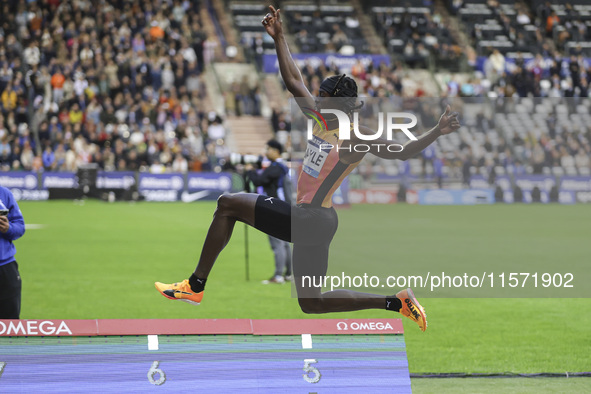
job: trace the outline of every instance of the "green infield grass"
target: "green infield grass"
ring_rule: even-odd
[[[19,202],[26,223],[32,225],[23,238],[17,241],[17,256],[23,281],[22,319],[235,318],[387,318],[400,316],[384,310],[370,310],[340,314],[308,315],[301,312],[289,285],[262,285],[273,274],[273,258],[266,236],[250,228],[248,234],[250,281],[245,278],[245,227],[237,223],[231,242],[221,255],[210,276],[202,305],[196,306],[165,299],[154,288],[153,281],[174,282],[187,278],[194,269],[215,206],[213,202],[192,203],[123,203],[49,201],[45,202]],[[388,258],[393,272],[416,261],[433,261],[442,271],[459,261],[474,261],[480,271],[512,261],[543,261],[559,269],[567,261],[590,264],[591,210],[588,205],[494,205],[463,207],[398,205],[360,205],[339,211],[340,228],[331,248],[331,270],[362,268],[367,273],[378,260]],[[421,298],[421,288],[415,292],[427,310],[430,328],[424,334],[411,321],[404,321],[409,366],[412,373],[499,373],[578,372],[591,371],[591,301],[586,298],[478,298],[478,292],[469,298]],[[528,392],[530,381],[546,381],[542,379],[496,379],[486,391],[483,379],[470,379],[464,391],[471,392],[506,391],[515,384],[518,391]],[[433,386],[441,382],[442,391],[453,380],[413,379],[413,388],[418,392],[437,392]],[[370,254],[357,246],[359,241],[377,233],[389,240]],[[579,378],[568,391],[582,392],[591,391],[591,379]],[[553,388],[558,380],[546,379]],[[504,389],[494,384],[507,384]]]

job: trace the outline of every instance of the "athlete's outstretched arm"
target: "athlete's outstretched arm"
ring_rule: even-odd
[[[282,30],[282,24],[280,14],[280,9],[276,10],[273,6],[269,6],[270,12],[263,18],[262,23],[268,34],[274,39],[280,72],[283,80],[288,90],[297,98],[303,98],[313,100],[309,103],[305,104],[314,108],[313,97],[305,85],[300,71],[292,57]]]
[[[439,136],[449,134],[458,129],[460,125],[457,112],[451,112],[451,108],[448,104],[445,111],[440,118],[439,122],[434,128],[418,137],[417,140],[412,140],[403,145],[403,149],[399,152],[390,152],[385,147],[393,142],[383,138],[372,141],[371,148],[369,152],[381,158],[388,159],[393,159],[406,160],[411,158],[422,151],[428,146],[436,140]],[[370,131],[371,135],[376,132]],[[362,125],[359,130],[362,132]],[[367,132],[370,129],[364,128]]]

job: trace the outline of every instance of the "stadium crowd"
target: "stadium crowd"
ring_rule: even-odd
[[[483,81],[491,81],[485,76],[469,78],[462,82],[450,79],[440,101],[427,98],[420,82],[414,81],[400,62],[390,66],[356,63],[350,71],[357,81],[362,96],[392,100],[419,115],[421,129],[427,129],[433,126],[444,104],[459,97],[468,99],[467,103],[482,104],[477,114],[465,114],[465,118],[472,118],[466,128],[456,136],[450,136],[451,145],[443,146],[441,140],[409,163],[395,163],[374,159],[359,167],[360,172],[368,176],[372,173],[391,173],[422,177],[442,177],[446,175],[462,179],[467,184],[474,173],[486,175],[492,183],[499,173],[524,173],[540,174],[544,173],[588,175],[591,171],[591,129],[584,121],[570,122],[569,116],[581,117],[589,115],[590,107],[581,104],[586,97],[580,83],[591,69],[579,66],[575,59],[567,59],[559,66],[542,68],[543,59],[538,57],[531,67],[522,68],[532,75],[526,79],[517,77],[512,81],[531,82],[538,92],[528,91],[520,96],[520,84],[516,87],[510,84],[507,75],[502,75],[495,82],[496,89],[485,89]],[[334,65],[315,68],[307,64],[301,71],[313,95],[317,94],[320,83],[325,77],[343,72]],[[559,80],[554,82],[558,87],[546,92],[551,76]],[[522,119],[523,123],[508,122],[507,118],[515,115]],[[576,86],[574,91],[565,89],[574,79]],[[492,108],[492,114],[485,115],[482,109],[488,106]]]
[[[452,36],[448,24],[434,6],[434,2],[424,1],[415,7],[387,7],[379,7],[385,4],[377,1],[368,1],[364,3],[366,10],[371,13],[377,32],[381,34],[384,44],[395,57],[404,61],[405,65],[411,68],[424,68],[433,67],[437,68],[458,69],[461,64],[463,50]]]
[[[472,97],[548,97],[552,98],[569,97],[576,97],[585,98],[589,96],[589,85],[588,79],[591,72],[591,65],[582,55],[565,57],[558,56],[546,58],[540,53],[534,57],[526,60],[519,53],[516,58],[508,60],[499,50],[495,50],[484,60],[483,72],[477,71],[472,78],[461,82],[452,77],[447,83],[447,94],[451,96]]]
[[[216,153],[223,149],[225,133],[219,114],[202,111],[205,94],[202,72],[208,59],[204,47],[208,38],[202,27],[199,1],[132,1],[110,0],[100,3],[83,0],[68,1],[50,0],[33,1],[1,1],[0,30],[0,164],[1,170],[75,170],[79,164],[94,162],[106,170],[124,170],[149,169],[153,171],[210,169],[218,163]]]
[[[221,115],[205,110],[206,91],[202,73],[211,56],[206,49],[211,38],[206,35],[200,1],[172,0],[129,1],[109,0],[99,4],[86,0],[0,1],[0,170],[73,171],[81,164],[94,162],[106,170],[193,171],[215,169],[229,152],[225,143],[226,133]],[[487,55],[480,68],[468,78],[449,77],[441,94],[446,97],[489,98],[502,102],[521,97],[568,99],[567,113],[578,112],[580,100],[588,97],[588,83],[591,67],[585,58],[586,48],[580,44],[590,38],[583,19],[569,5],[559,8],[544,3],[532,9],[522,5],[512,9],[506,4],[490,1],[484,5],[497,20],[495,26],[478,24],[470,33],[475,45],[486,40],[486,29],[502,29],[512,42],[525,44],[533,54],[519,53],[510,56],[503,50],[486,47]],[[302,73],[313,95],[317,95],[321,81],[326,77],[346,71],[355,78],[363,95],[394,100],[428,96],[421,81],[409,77],[408,67],[425,67],[427,53],[437,53],[452,63],[459,61],[455,42],[447,20],[429,5],[427,14],[424,9],[371,8],[374,20],[383,22],[380,32],[386,47],[401,51],[391,65],[356,62],[350,69],[341,70],[333,64],[302,67]],[[436,171],[441,163],[466,178],[471,168],[508,167],[538,172],[557,166],[576,169],[583,174],[589,168],[590,132],[584,123],[571,130],[550,117],[541,131],[509,134],[493,116],[469,131],[484,133],[478,138],[463,136],[454,141],[454,146],[427,152],[418,171],[424,175],[430,167]],[[306,29],[320,35],[326,26],[331,26],[331,34],[318,42],[338,49],[355,41],[361,49],[369,44],[360,38],[357,19],[345,5],[339,20],[347,22],[342,28],[333,26],[329,8],[293,13],[292,33],[297,42],[308,19],[321,12],[323,22]],[[261,87],[243,80],[232,83],[226,103],[230,114],[259,116],[261,112]],[[289,111],[275,107],[271,119],[273,129],[285,142],[291,126]],[[464,1],[449,2],[451,13],[466,18],[472,8]],[[427,127],[436,115],[427,109],[418,108]],[[576,41],[577,45],[560,44],[564,34]],[[404,36],[407,48],[395,40],[399,32]],[[425,58],[415,58],[426,47]],[[476,150],[474,140],[483,146]],[[529,34],[519,41],[520,33]]]
[[[588,78],[591,68],[585,57],[591,53],[588,44],[591,38],[587,25],[589,21],[589,6],[582,4],[553,4],[549,2],[533,1],[531,6],[496,0],[489,0],[485,2],[459,1],[448,1],[448,9],[463,22],[462,28],[471,38],[472,44],[486,60],[480,66],[473,61],[475,67],[480,69],[482,78],[476,77],[460,85],[455,81],[450,81],[449,93],[453,95],[470,96],[488,95],[492,91],[494,95],[508,97],[514,96],[525,97],[529,95],[536,97],[588,97]]]

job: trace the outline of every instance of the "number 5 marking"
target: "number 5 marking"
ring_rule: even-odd
[[[162,369],[158,368],[159,362],[160,361],[154,361],[152,365],[147,374],[148,379],[151,384],[159,386],[165,383],[166,379],[165,373]],[[157,375],[155,374],[159,374],[159,376],[158,380],[154,380],[154,375]]]
[[[306,359],[304,360],[304,364],[303,371],[305,372],[303,375],[303,379],[308,382],[311,383],[317,383],[320,381],[321,375],[318,369],[313,366],[309,364],[317,363],[317,359]],[[313,373],[314,375],[315,376],[311,377],[310,378],[309,373]]]

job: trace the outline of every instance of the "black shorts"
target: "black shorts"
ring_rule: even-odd
[[[277,238],[294,243],[293,256],[293,271],[295,276],[312,275],[325,275],[327,271],[329,246],[338,228],[338,217],[334,208],[313,207],[309,205],[303,204],[294,207],[280,199],[263,196],[258,196],[255,207],[255,228]]]

